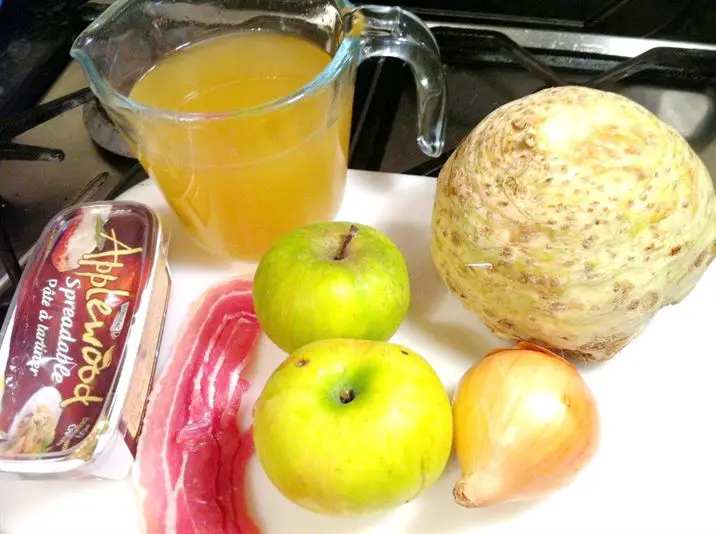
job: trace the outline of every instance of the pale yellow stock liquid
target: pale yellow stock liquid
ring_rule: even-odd
[[[339,74],[339,81],[294,102],[265,111],[252,112],[251,108],[291,95],[313,81],[330,62],[331,57],[314,43],[298,37],[272,32],[255,32],[225,35],[184,48],[163,60],[138,81],[129,97],[150,107],[173,111],[207,114],[239,110],[245,112],[232,118],[204,116],[180,120],[150,113],[143,113],[133,135],[133,146],[142,165],[159,184],[172,208],[193,236],[207,249],[223,255],[246,259],[258,259],[282,234],[306,224],[333,218],[341,202],[345,183],[352,100],[352,80],[349,73]]]

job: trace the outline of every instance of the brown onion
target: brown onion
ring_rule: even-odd
[[[538,346],[523,342],[512,348],[492,351],[464,374],[454,395],[453,408],[456,452],[462,475],[454,488],[454,500],[462,506],[475,507],[539,497],[568,484],[592,457],[597,448],[599,433],[598,415],[593,395],[575,367],[559,356]]]

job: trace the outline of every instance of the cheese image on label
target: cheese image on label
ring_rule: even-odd
[[[58,390],[52,387],[44,387],[39,390],[29,399],[18,413],[6,437],[6,441],[0,444],[0,451],[9,454],[30,454],[46,452],[48,448],[55,440],[57,425],[62,411],[61,404],[62,399]]]

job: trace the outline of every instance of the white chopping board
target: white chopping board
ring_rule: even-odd
[[[612,361],[582,370],[596,397],[602,423],[601,444],[593,460],[571,485],[539,502],[469,510],[452,503],[451,487],[459,475],[453,459],[439,481],[414,501],[388,512],[362,518],[340,519],[314,515],[290,503],[272,487],[254,456],[248,472],[248,494],[262,531],[272,534],[383,533],[509,534],[516,533],[716,533],[716,346],[710,335],[716,324],[716,266],[712,266],[692,293],[681,304],[659,311],[645,332]],[[429,256],[428,240],[435,179],[422,177],[350,171],[347,193],[338,219],[355,221],[378,227],[397,243],[408,262],[413,290],[410,312],[393,340],[418,351],[432,364],[451,393],[461,374],[489,349],[502,344],[474,316],[460,305],[440,282]],[[0,481],[0,534],[69,534],[97,532],[104,534],[140,534],[132,486],[126,481],[57,482]],[[255,269],[253,264],[231,264],[211,259],[193,244],[169,210],[153,182],[144,182],[121,197],[143,202],[157,209],[173,237],[169,257],[174,278],[160,360],[165,362],[190,303],[214,282]],[[243,403],[246,410],[284,355],[264,337],[249,369],[253,394]]]

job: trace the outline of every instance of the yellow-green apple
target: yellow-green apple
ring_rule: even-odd
[[[282,237],[260,260],[254,279],[253,295],[257,316],[264,332],[279,347],[289,353],[312,341],[331,338],[346,338],[388,341],[399,327],[407,312],[410,300],[410,286],[407,266],[399,249],[385,234],[372,227],[348,222],[323,222],[300,228]]]
[[[423,357],[404,347],[393,343],[348,339],[330,339],[313,342],[295,351],[272,374],[256,402],[253,429],[257,456],[269,479],[286,498],[307,509],[329,515],[358,515],[394,507],[413,499],[436,481],[445,468],[451,451],[453,431],[450,400],[436,372]]]

